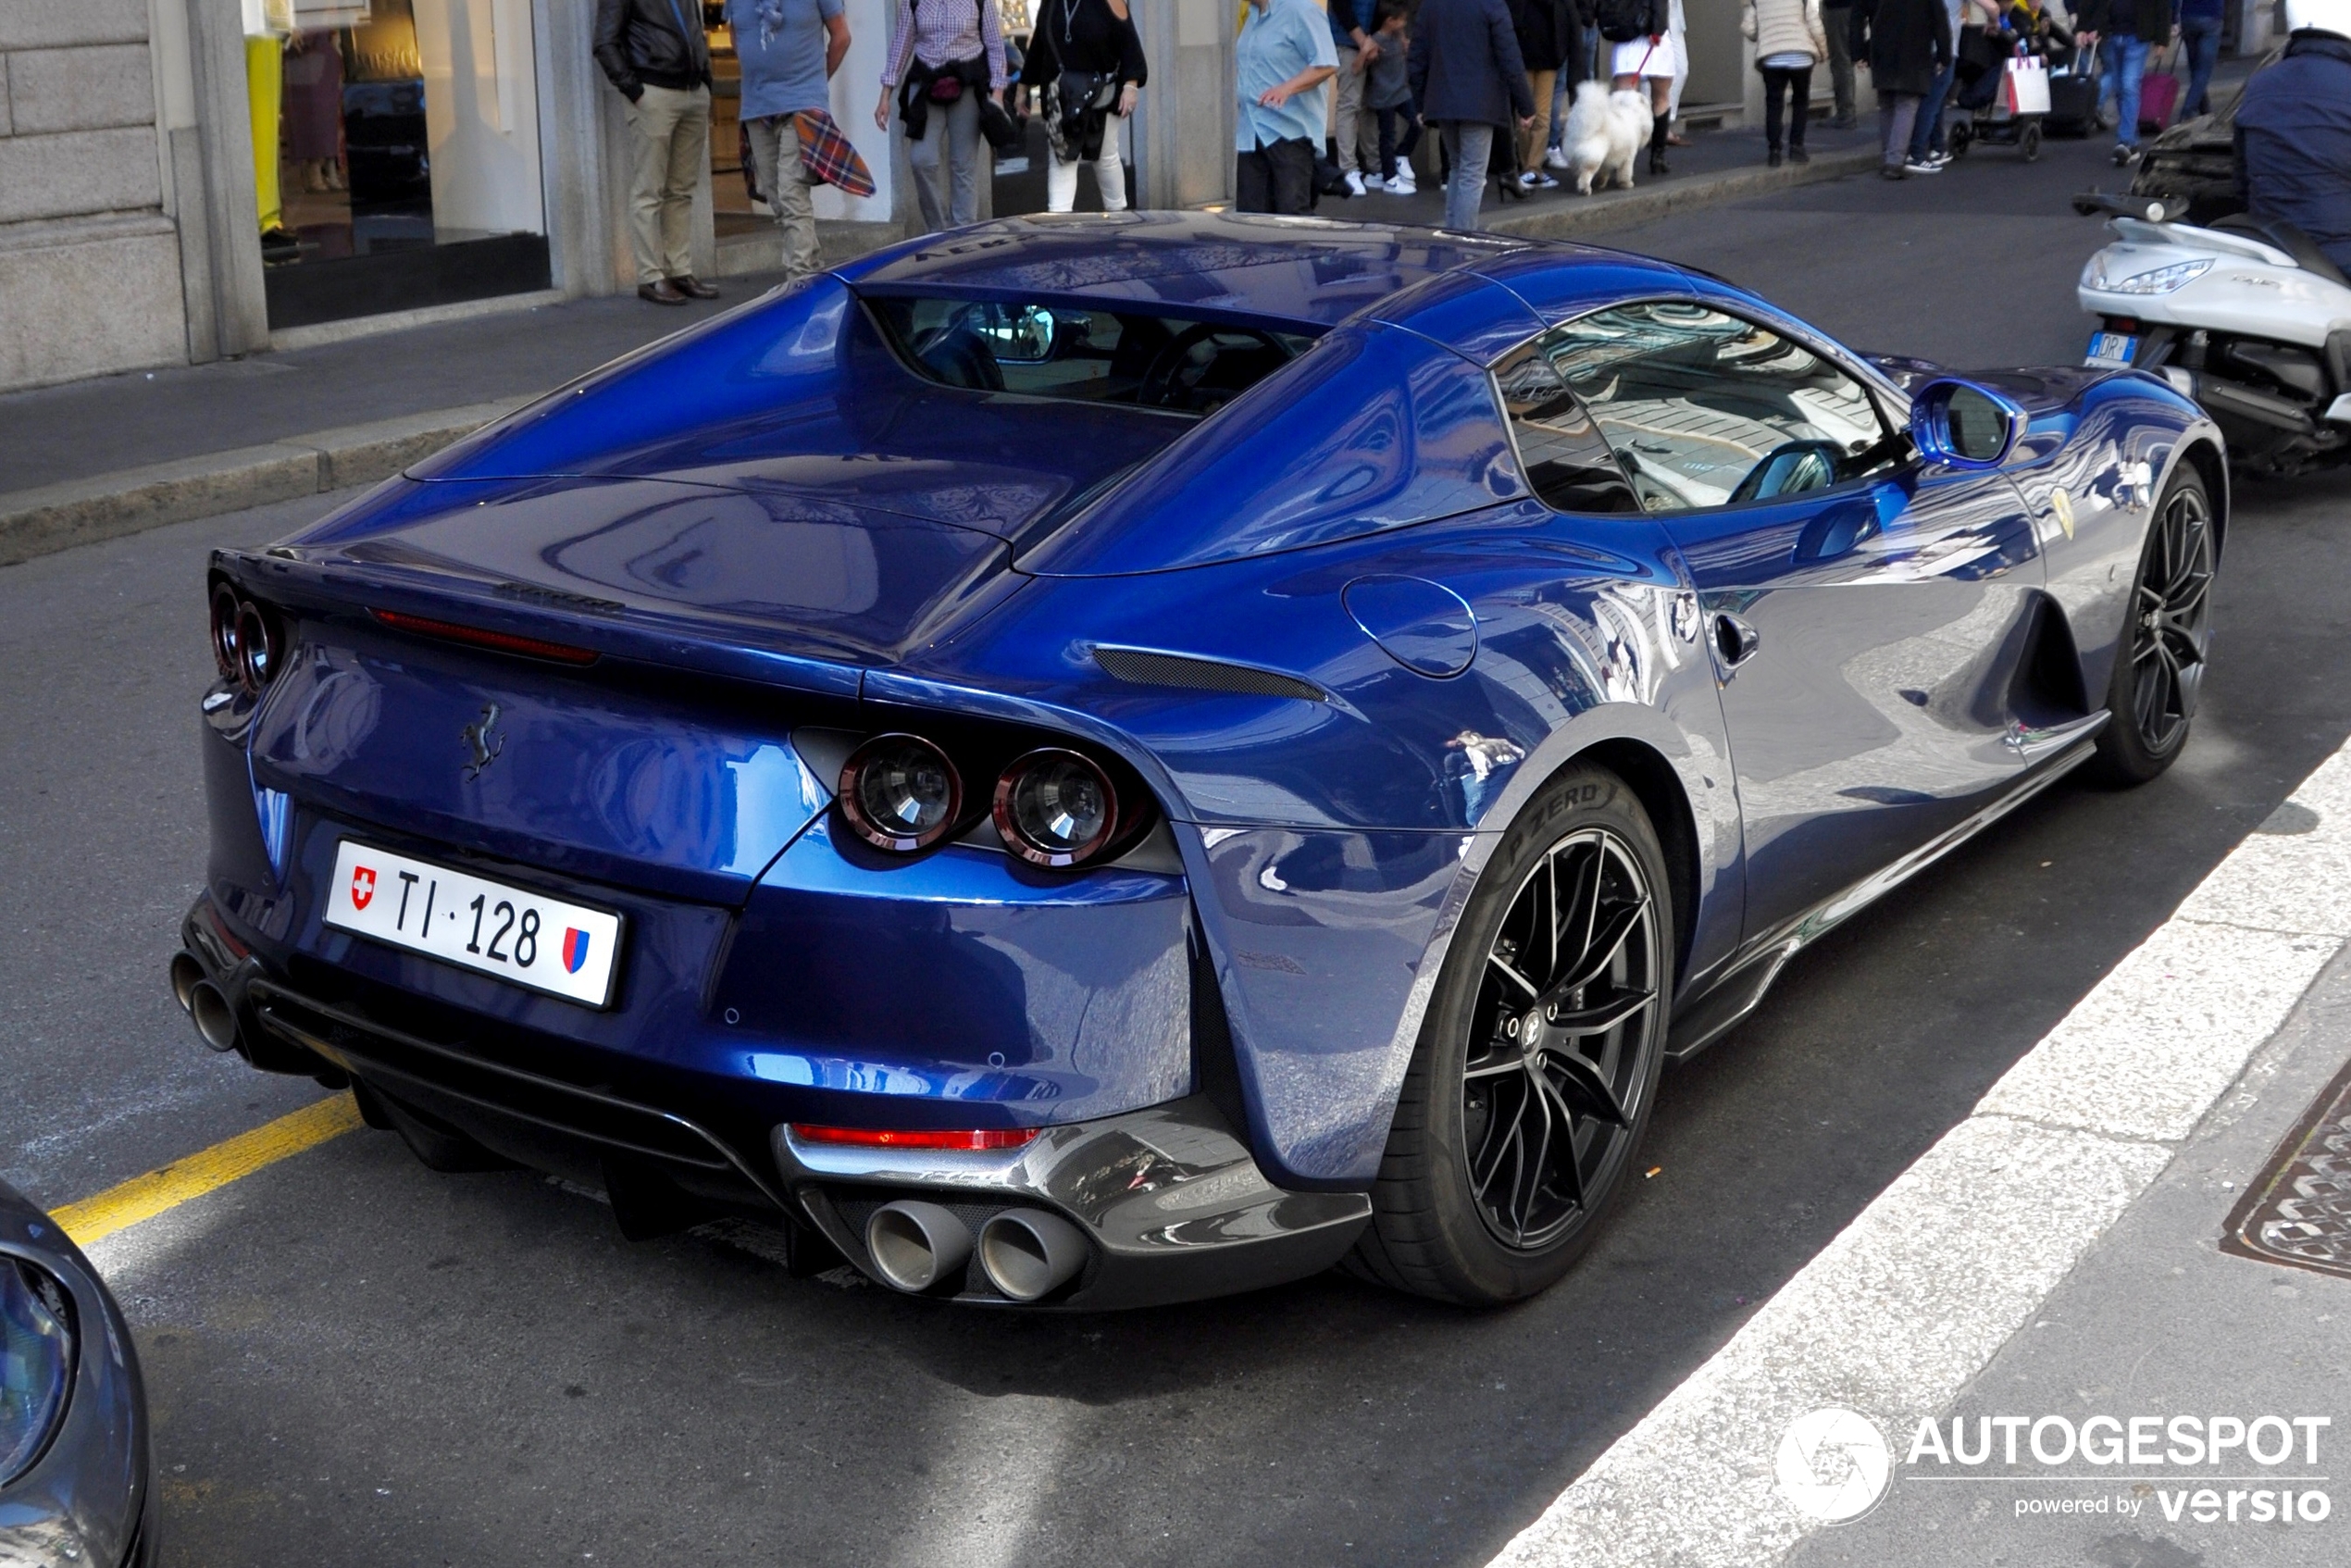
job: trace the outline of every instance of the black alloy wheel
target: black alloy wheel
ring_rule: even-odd
[[[1670,1008],[1673,928],[1663,857],[1647,814],[1621,779],[1596,769],[1576,769],[1550,782],[1503,838],[1463,915],[1427,1016],[1374,1194],[1375,1216],[1353,1260],[1358,1271],[1404,1290],[1468,1304],[1494,1304],[1530,1296],[1560,1277],[1586,1248],[1632,1163],[1654,1098]]]
[[[1657,1004],[1655,904],[1631,848],[1603,828],[1574,832],[1553,845],[1524,881],[1489,949],[1473,1032],[1479,1045],[1462,1068],[1464,1148],[1479,1214],[1499,1241],[1521,1251],[1537,1251],[1585,1212],[1592,1176],[1631,1127],[1625,1077],[1635,1054],[1623,1046]]]
[[[2199,476],[2183,464],[2158,502],[2132,591],[2124,636],[2118,649],[2107,703],[2112,716],[2099,739],[2100,768],[2109,781],[2127,786],[2147,782],[2167,769],[2183,748],[2196,710],[2211,640],[2210,598],[2216,554],[2212,508]]]

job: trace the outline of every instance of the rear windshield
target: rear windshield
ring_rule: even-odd
[[[1304,352],[1316,341],[1307,334],[1070,304],[1009,304],[952,299],[882,297],[866,301],[875,317],[910,368],[931,380],[954,387],[1206,415]]]

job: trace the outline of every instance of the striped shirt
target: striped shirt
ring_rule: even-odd
[[[1006,84],[1006,65],[1001,28],[994,0],[897,0],[892,32],[881,85],[895,89],[912,56],[935,69],[957,60],[970,59],[986,52],[991,90],[1000,90]]]

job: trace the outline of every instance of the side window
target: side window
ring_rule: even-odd
[[[1866,387],[1813,350],[1755,323],[1693,302],[1647,302],[1601,310],[1557,329],[1532,345],[1588,414],[1623,465],[1642,509],[1655,513],[1703,509],[1835,488],[1897,467],[1908,451],[1904,438],[1888,426]]]
[[[1600,431],[1536,342],[1519,350],[1495,368],[1495,380],[1513,432],[1526,481],[1536,495],[1553,509],[1569,513],[1630,513],[1642,508]]]

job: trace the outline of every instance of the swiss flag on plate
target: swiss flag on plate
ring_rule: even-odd
[[[376,882],[376,874],[371,867],[359,866],[355,868],[351,887],[351,900],[355,909],[365,909],[371,901]]]

